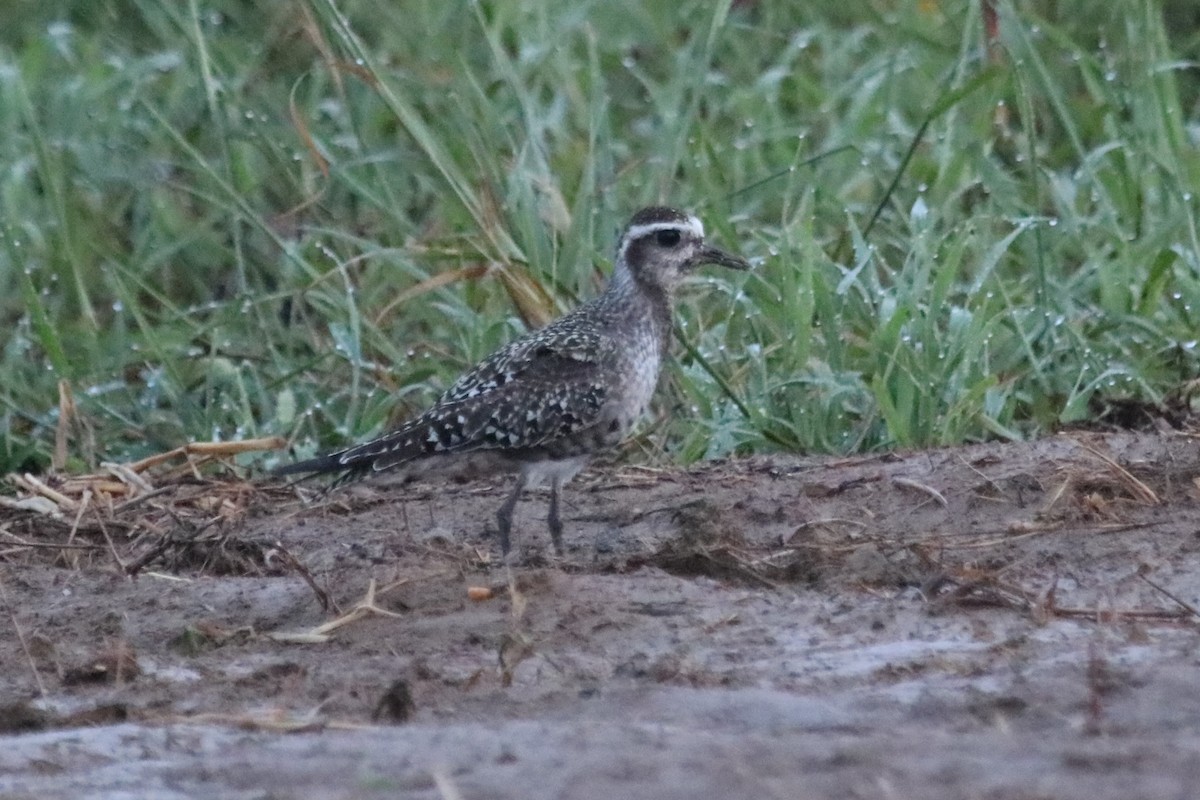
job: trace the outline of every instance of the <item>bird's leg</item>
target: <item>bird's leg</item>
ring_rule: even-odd
[[[500,543],[503,555],[507,556],[510,550],[510,537],[515,507],[519,498],[527,483],[528,477],[523,470],[519,476],[513,489],[500,508],[497,513],[497,519]]]
[[[559,512],[560,498],[563,480],[557,476],[552,480],[548,519],[548,527],[556,555],[561,557],[564,551],[562,539],[562,533],[563,527]]]

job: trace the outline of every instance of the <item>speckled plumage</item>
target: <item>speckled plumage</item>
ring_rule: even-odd
[[[518,338],[463,375],[430,409],[384,436],[347,449],[281,468],[278,473],[341,473],[334,485],[421,459],[489,450],[520,466],[520,479],[498,514],[502,550],[507,554],[513,510],[522,489],[542,476],[552,479],[549,524],[556,551],[562,551],[558,505],[562,485],[584,466],[590,455],[621,442],[645,412],[657,382],[660,365],[670,343],[672,293],[684,275],[700,263],[715,263],[743,270],[749,265],[742,259],[704,244],[703,227],[695,217],[670,208],[652,207],[634,214],[621,239],[613,275],[604,293],[544,327]]]

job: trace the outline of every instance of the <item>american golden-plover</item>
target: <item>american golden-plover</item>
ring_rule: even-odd
[[[338,473],[334,486],[418,461],[487,451],[519,472],[515,487],[497,511],[500,546],[507,557],[515,506],[524,488],[550,480],[548,526],[556,553],[562,554],[561,487],[579,472],[594,454],[618,444],[647,410],[671,339],[673,294],[684,277],[701,264],[714,264],[745,271],[748,261],[708,244],[699,218],[673,208],[653,207],[636,212],[620,238],[612,277],[602,294],[549,324],[514,340],[466,373],[425,412],[379,438],[343,450],[279,468],[275,474]]]

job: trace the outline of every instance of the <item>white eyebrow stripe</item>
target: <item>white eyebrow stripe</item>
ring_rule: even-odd
[[[627,230],[624,241],[628,242],[641,237],[647,234],[662,230],[679,229],[688,229],[697,238],[703,239],[705,234],[702,222],[696,216],[691,215],[685,220],[648,223],[632,226]]]

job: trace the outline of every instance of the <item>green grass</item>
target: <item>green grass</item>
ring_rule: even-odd
[[[45,468],[53,451],[60,381],[75,397],[69,468],[137,456],[188,441],[284,434],[303,454],[377,433],[426,404],[464,368],[525,329],[594,293],[609,267],[615,234],[633,209],[662,200],[698,210],[716,240],[760,262],[752,276],[705,273],[681,302],[678,346],[642,449],[674,461],[779,449],[842,452],[1033,436],[1085,416],[1096,397],[1157,398],[1198,373],[1200,148],[1200,27],[1189,3],[1001,3],[990,50],[982,2],[744,3],[586,3],[315,0],[263,5],[227,0],[110,0],[46,3],[21,0],[0,13],[0,323],[0,470]]]

